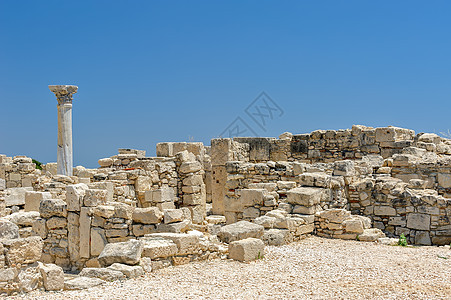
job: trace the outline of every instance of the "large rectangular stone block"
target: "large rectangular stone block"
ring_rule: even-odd
[[[244,208],[256,205],[263,205],[264,200],[264,196],[267,190],[263,189],[243,189],[239,191],[240,196],[239,201],[240,199],[241,204]]]
[[[411,229],[422,230],[428,231],[430,228],[431,219],[430,215],[425,214],[413,213],[409,213],[407,217],[407,227]]]
[[[324,199],[326,194],[326,190],[321,188],[305,187],[300,187],[287,191],[287,202],[291,204],[304,206],[309,207],[320,203],[322,199]]]
[[[52,197],[50,192],[43,192],[28,191],[25,195],[25,211],[39,211],[40,204],[41,200],[47,199],[51,199]]]

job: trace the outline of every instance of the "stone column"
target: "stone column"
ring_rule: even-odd
[[[73,160],[72,137],[72,105],[73,95],[77,92],[78,88],[77,86],[69,85],[49,85],[49,89],[56,95],[58,103],[57,107],[58,109],[58,137],[57,160],[57,174],[61,175],[72,176],[73,174]]]

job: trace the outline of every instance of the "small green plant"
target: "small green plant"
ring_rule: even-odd
[[[36,164],[36,169],[42,170],[42,163],[34,159],[32,159],[32,162]]]
[[[399,246],[403,246],[404,247],[408,245],[407,240],[407,239],[403,233],[402,233],[399,238],[398,243]]]
[[[360,241],[359,235],[357,235],[356,238],[357,241]]]
[[[261,259],[263,259],[263,256],[259,250],[257,257],[256,256],[256,260]]]

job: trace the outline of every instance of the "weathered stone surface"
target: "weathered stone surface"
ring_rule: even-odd
[[[143,248],[142,257],[148,257],[152,259],[160,258],[164,258],[176,255],[178,251],[178,247],[172,240],[154,237],[147,237],[140,240],[143,242]]]
[[[168,224],[176,222],[179,222],[183,220],[183,211],[180,209],[166,209],[163,211],[164,215],[164,223]]]
[[[62,268],[61,267],[54,264],[47,264],[39,263],[39,267],[41,275],[42,275],[44,288],[48,291],[55,291],[64,289],[64,273]]]
[[[298,205],[309,207],[320,203],[321,199],[323,199],[325,195],[325,190],[321,188],[307,187],[300,187],[291,190],[287,192],[287,199],[288,203]]]
[[[187,173],[191,173],[199,171],[202,169],[202,165],[197,161],[193,161],[191,162],[183,162],[180,167],[180,172],[185,174]]]
[[[46,222],[47,229],[51,230],[53,229],[62,228],[66,228],[67,224],[67,220],[66,218],[58,217],[53,217],[49,219]]]
[[[108,243],[106,238],[105,231],[104,229],[97,227],[93,227],[92,226],[91,231],[90,252],[92,256],[99,256],[103,250],[106,244]]]
[[[353,233],[360,234],[364,232],[364,225],[362,221],[358,218],[353,218],[351,219],[345,220],[343,223],[345,230],[348,233]]]
[[[4,200],[7,207],[14,206],[25,205],[25,196],[27,192],[33,191],[33,187],[21,187],[17,188],[9,188],[6,190],[7,194]]]
[[[243,262],[252,261],[258,259],[263,258],[264,254],[264,244],[262,240],[254,238],[247,238],[245,239],[231,242],[229,245],[229,258]]]
[[[66,186],[66,191],[67,209],[70,211],[80,211],[80,209],[83,204],[83,199],[88,188],[87,184],[82,183],[78,183],[80,184],[70,185]]]
[[[328,220],[329,222],[334,223],[340,224],[351,217],[351,212],[343,209],[331,209],[323,211],[322,211],[316,214],[320,217]]]
[[[84,206],[89,207],[94,207],[105,204],[106,202],[107,194],[107,190],[101,189],[90,189],[86,190],[85,195],[83,200]]]
[[[444,188],[451,188],[451,174],[438,173],[437,175],[438,185]]]
[[[128,278],[135,278],[141,276],[145,274],[144,269],[140,266],[131,266],[123,264],[117,263],[115,263],[110,266],[106,268],[108,269],[121,272],[123,274]]]
[[[102,280],[109,281],[113,281],[123,279],[125,278],[125,275],[121,272],[120,271],[109,268],[84,268],[79,274],[79,276],[85,277],[98,278]]]
[[[374,214],[378,216],[395,216],[397,215],[396,210],[395,208],[388,206],[375,206],[374,209]]]
[[[205,216],[205,220],[210,224],[224,224],[226,223],[226,219],[225,216],[217,215],[211,215],[206,217]]]
[[[139,262],[143,248],[142,242],[137,240],[130,240],[126,242],[112,243],[106,245],[101,253],[98,258],[101,265],[104,266],[108,266],[114,263],[121,263],[133,265],[137,264]]]
[[[106,282],[105,281],[101,279],[97,278],[85,277],[80,276],[73,279],[68,280],[64,282],[64,289],[67,290],[80,290],[89,288],[97,286],[102,284]]]
[[[43,242],[41,238],[36,236],[31,237],[14,239],[2,240],[3,245],[6,249],[5,258],[9,265],[22,264],[30,264],[35,262],[39,260],[42,254]]]
[[[51,199],[52,197],[50,192],[43,192],[27,191],[25,195],[25,208],[24,208],[26,212],[30,211],[34,211],[39,212],[40,205],[40,201],[44,199]]]
[[[345,160],[343,161],[336,161],[334,164],[334,170],[333,175],[338,176],[351,176],[355,175],[355,166],[353,161],[349,160]]]
[[[40,216],[39,212],[33,211],[28,212],[20,211],[22,212],[17,212],[7,216],[3,217],[2,220],[9,221],[17,225],[22,226],[32,226],[33,222]]]
[[[157,225],[156,226],[156,231],[162,233],[166,232],[171,233],[180,233],[187,232],[190,228],[190,226],[191,222],[187,220],[183,220],[183,221],[169,224],[165,224],[161,223]]]
[[[263,205],[264,197],[264,195],[266,191],[265,189],[245,189],[239,191],[240,195],[240,203],[244,206],[242,207],[247,207],[257,205]]]
[[[197,253],[199,249],[199,238],[196,234],[180,233],[154,233],[147,236],[154,238],[154,237],[172,240],[177,246],[178,250],[176,255],[183,255]]]
[[[385,235],[380,229],[374,228],[370,228],[372,229],[365,229],[363,233],[358,235],[359,242],[360,241],[369,242],[373,242],[379,240],[377,239],[385,237]]]
[[[40,202],[40,211],[41,217],[45,218],[49,218],[53,216],[66,217],[67,217],[67,206],[65,201],[60,199],[45,199]]]
[[[248,222],[249,221],[239,221],[239,222],[222,227],[218,233],[218,238],[225,243],[229,243],[235,241],[252,237],[253,238],[259,238],[263,235],[264,231],[264,227],[260,225]]]
[[[271,230],[266,230],[261,238],[266,245],[276,246],[280,246],[286,244],[287,244],[287,236],[289,235],[289,231],[288,230],[280,229],[269,229]]]
[[[99,206],[92,208],[92,215],[101,217],[107,219],[111,218],[114,216],[115,212],[115,207],[110,205],[99,205]]]
[[[407,228],[409,228],[419,230],[429,230],[430,228],[431,216],[426,214],[410,213],[407,217]]]
[[[161,222],[163,218],[163,214],[158,208],[154,207],[150,207],[146,208],[136,208],[133,212],[133,221],[138,223],[147,224],[157,224]]]

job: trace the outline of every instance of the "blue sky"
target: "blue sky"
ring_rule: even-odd
[[[73,111],[74,164],[96,168],[98,159],[116,154],[117,148],[126,147],[148,150],[148,155],[155,155],[155,144],[164,141],[201,141],[209,145],[210,138],[217,137],[239,116],[258,136],[277,136],[283,132],[303,133],[318,129],[350,128],[354,124],[373,126],[391,125],[411,128],[418,132],[442,132],[450,129],[451,95],[451,3],[443,1],[108,1],[0,1],[0,153],[10,155],[27,155],[44,162],[56,161],[57,118],[56,99],[48,89],[48,84],[76,84],[80,91],[74,96]],[[263,90],[283,110],[283,114],[278,113],[261,128],[244,111]]]

